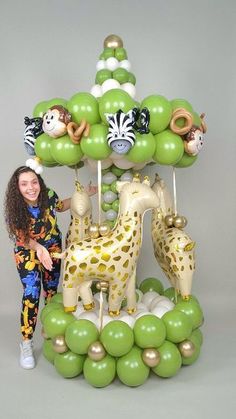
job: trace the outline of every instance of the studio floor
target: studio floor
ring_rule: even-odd
[[[236,347],[235,324],[235,306],[221,302],[222,306],[214,302],[205,312],[205,323],[203,327],[204,341],[200,357],[193,366],[183,367],[177,375],[169,379],[161,379],[152,374],[144,385],[136,388],[129,388],[116,380],[108,387],[101,389],[91,387],[82,376],[72,379],[65,379],[58,375],[55,369],[42,355],[42,338],[40,334],[41,325],[38,324],[35,339],[35,352],[38,366],[33,370],[22,370],[18,364],[19,350],[19,339],[16,313],[1,313],[2,331],[3,335],[1,349],[1,391],[0,395],[1,417],[5,419],[52,418],[78,417],[97,418],[144,418],[144,417],[193,419],[201,417],[206,418],[222,418],[226,413],[229,418],[233,417],[233,412],[236,408],[235,392],[236,384],[236,375],[235,352]]]

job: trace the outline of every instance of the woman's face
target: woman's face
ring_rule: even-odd
[[[20,174],[19,177],[18,184],[20,192],[22,195],[25,201],[30,205],[37,205],[38,195],[39,197],[40,191],[40,186],[37,175],[33,172],[29,171],[30,172],[25,172]]]

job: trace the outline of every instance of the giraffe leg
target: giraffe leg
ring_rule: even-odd
[[[110,282],[109,289],[108,310],[110,315],[113,317],[118,316],[120,313],[120,309],[122,301],[124,297],[125,291],[123,287],[122,289],[123,283],[120,283],[120,281],[115,281],[111,284]]]
[[[78,289],[81,299],[83,303],[84,309],[88,311],[93,309],[95,306],[91,289],[92,281],[86,281],[86,280],[79,284]]]
[[[133,273],[129,279],[128,279],[126,291],[125,293],[127,298],[127,312],[130,314],[134,313],[136,310],[136,268]]]
[[[67,312],[72,312],[76,311],[77,304],[78,300],[78,288],[76,287],[71,288],[63,287],[63,300],[64,310]]]

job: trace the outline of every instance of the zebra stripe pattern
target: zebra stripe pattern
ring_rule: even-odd
[[[118,141],[125,140],[127,141],[133,146],[135,142],[135,134],[133,129],[134,123],[134,114],[133,110],[126,114],[122,111],[120,110],[115,114],[110,114],[106,115],[107,119],[109,123],[109,131],[107,137],[108,144],[110,147],[113,141]]]
[[[42,118],[31,118],[25,117],[25,124],[26,126],[24,132],[24,143],[26,150],[29,155],[33,156],[35,155],[35,151],[34,149],[36,138],[43,133],[42,126]]]

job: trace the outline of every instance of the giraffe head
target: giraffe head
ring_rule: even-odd
[[[138,177],[134,175],[134,179],[132,182],[120,181],[116,182],[117,190],[120,195],[120,207],[122,212],[133,210],[137,210],[138,212],[142,214],[146,211],[150,209],[157,208],[159,205],[159,199],[157,195],[152,190],[150,186],[150,182],[148,177],[145,177],[143,182],[141,183]]]
[[[71,214],[76,217],[77,216],[82,217],[89,211],[91,211],[92,207],[91,200],[88,194],[84,189],[82,185],[77,181],[76,182],[76,189],[73,194],[71,198]]]
[[[164,216],[168,214],[174,213],[173,212],[173,205],[172,198],[168,189],[163,179],[160,178],[158,174],[156,174],[154,184],[152,185],[152,189],[156,194],[159,199],[160,203],[160,209],[161,209]]]

